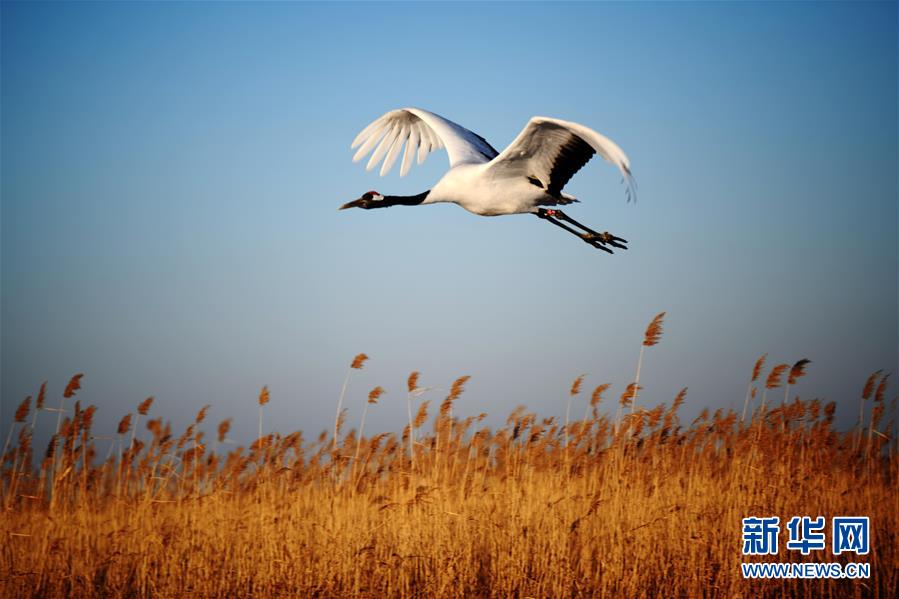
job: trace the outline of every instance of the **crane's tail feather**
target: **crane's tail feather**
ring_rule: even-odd
[[[551,206],[568,205],[574,203],[578,203],[581,201],[573,196],[565,194],[560,195],[562,196],[553,197],[553,198],[542,201],[537,205],[542,206]]]

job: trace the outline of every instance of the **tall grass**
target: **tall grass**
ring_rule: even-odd
[[[769,411],[764,402],[748,427],[734,411],[704,411],[691,423],[681,422],[686,387],[668,405],[642,406],[617,424],[598,409],[608,383],[597,386],[590,399],[579,399],[582,377],[571,386],[564,422],[517,408],[498,430],[479,425],[485,415],[459,417],[454,407],[469,377],[457,378],[428,428],[428,401],[421,401],[413,418],[412,398],[420,396],[417,372],[407,380],[409,421],[402,432],[364,436],[364,428],[342,434],[341,407],[335,432],[307,442],[301,432],[261,435],[251,446],[218,453],[230,429],[230,418],[218,425],[216,445],[208,451],[202,429],[208,405],[179,438],[142,402],[137,415],[146,417],[144,442],[127,413],[119,427],[120,452],[98,460],[93,406],[66,411],[41,460],[35,461],[26,401],[14,415],[18,441],[5,451],[1,468],[5,511],[0,519],[5,547],[0,553],[0,597],[122,596],[473,597],[605,597],[894,596],[899,584],[899,507],[896,490],[899,460],[886,419],[886,376],[866,394],[875,399],[863,444],[864,419],[849,433],[834,430],[835,404],[795,399]],[[872,565],[868,580],[743,580],[740,570],[742,517],[779,515],[782,521],[794,515],[865,515],[871,517],[871,554],[863,556],[821,554],[804,557],[785,548],[766,561],[865,561]],[[631,404],[637,393],[637,381],[626,386],[619,405]],[[766,381],[766,390],[780,384],[785,369],[778,365]],[[571,403],[584,400],[584,419],[571,421]],[[375,405],[384,391],[376,386],[362,409]],[[795,366],[788,384],[802,376]]]

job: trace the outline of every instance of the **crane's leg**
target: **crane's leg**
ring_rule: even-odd
[[[613,253],[606,245],[610,245],[617,248],[624,249],[628,249],[624,244],[628,242],[624,239],[613,235],[607,232],[599,233],[573,219],[560,210],[554,209],[550,209],[538,208],[534,214],[540,218],[548,221],[562,228],[579,237],[592,246],[598,249]],[[583,230],[584,233],[578,232],[559,221],[565,221]]]
[[[599,239],[589,239],[583,234],[569,227],[551,216],[550,213],[558,211],[539,208],[534,214],[540,218],[545,220],[571,233],[584,240],[595,248],[600,249],[613,255],[614,252],[606,247],[602,243]]]
[[[615,236],[607,232],[599,233],[580,223],[569,216],[560,210],[552,210],[553,216],[576,226],[586,231],[584,238],[597,239],[604,243],[623,249],[627,249],[623,244],[628,242],[625,240]]]

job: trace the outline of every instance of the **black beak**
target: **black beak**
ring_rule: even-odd
[[[340,206],[338,210],[342,210],[350,208],[359,207],[363,207],[364,203],[364,198],[359,198],[359,199],[346,203]]]

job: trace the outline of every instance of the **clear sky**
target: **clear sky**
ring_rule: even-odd
[[[586,387],[611,381],[610,406],[633,376],[644,329],[656,312],[668,311],[663,339],[644,357],[642,403],[670,402],[682,386],[690,386],[686,410],[741,406],[754,359],[769,351],[769,363],[813,360],[796,394],[838,401],[838,419],[852,425],[861,387],[873,369],[897,370],[897,3],[585,3],[570,4],[2,3],[2,434],[16,404],[46,381],[54,405],[72,373],[85,372],[80,400],[98,405],[97,427],[105,432],[147,395],[157,396],[153,411],[183,426],[205,402],[213,404],[210,421],[235,417],[234,438],[248,441],[256,431],[256,396],[264,383],[271,389],[265,429],[314,435],[331,425],[343,375],[356,352],[372,358],[349,386],[349,424],[356,427],[366,391],[379,384],[388,391],[368,417],[367,430],[399,430],[403,425],[406,375],[420,369],[423,385],[445,387],[463,373],[473,376],[457,407],[461,414],[489,413],[495,425],[520,403],[544,415],[561,415],[571,379],[587,372]],[[503,149],[534,114],[585,123],[615,140],[628,153],[639,188],[638,203],[628,204],[614,168],[595,159],[565,189],[584,201],[567,212],[582,222],[630,240],[630,250],[609,256],[528,215],[482,219],[452,205],[337,212],[336,207],[368,190],[408,195],[430,188],[448,166],[443,150],[400,180],[397,167],[384,179],[351,162],[350,143],[358,131],[386,110],[419,105],[456,121]]]

